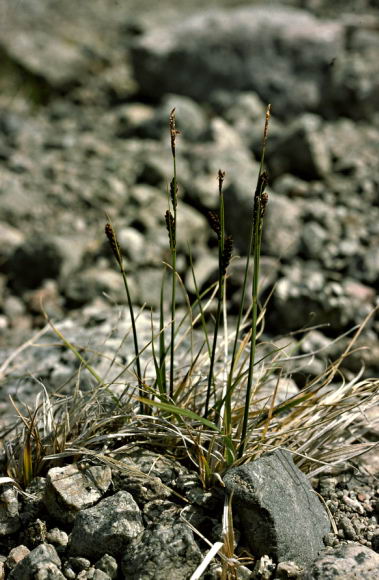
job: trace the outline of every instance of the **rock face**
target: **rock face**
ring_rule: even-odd
[[[234,10],[216,10],[203,13],[166,27],[156,27],[144,35],[133,48],[132,54],[134,73],[143,93],[147,96],[156,98],[167,92],[175,92],[188,95],[198,100],[208,100],[211,92],[229,87],[236,91],[255,90],[265,102],[272,102],[276,114],[282,116],[302,110],[317,110],[320,106],[329,75],[329,65],[336,54],[342,51],[344,34],[342,25],[336,21],[320,21],[304,11],[278,6],[273,9],[262,5],[245,7]]]
[[[291,560],[300,565],[309,565],[324,547],[323,538],[330,530],[328,517],[321,503],[316,496],[304,474],[294,465],[291,454],[282,450],[278,450],[262,457],[257,461],[229,470],[224,477],[224,482],[229,493],[233,493],[233,501],[240,519],[244,535],[250,548],[255,555],[260,556],[267,554],[277,561]]]

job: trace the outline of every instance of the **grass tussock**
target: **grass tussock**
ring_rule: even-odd
[[[57,461],[97,460],[120,470],[127,469],[120,459],[127,450],[136,445],[150,446],[164,454],[184,461],[198,471],[204,489],[222,483],[222,474],[231,466],[255,459],[267,451],[282,447],[291,451],[298,466],[310,476],[340,466],[373,446],[366,438],[367,424],[365,413],[378,404],[379,380],[357,377],[346,381],[340,367],[352,350],[369,317],[356,329],[349,346],[342,355],[294,396],[277,401],[280,382],[285,377],[289,362],[306,365],[309,360],[289,355],[284,348],[271,344],[268,352],[260,350],[259,339],[262,332],[267,304],[259,304],[259,280],[261,245],[265,211],[269,199],[266,190],[268,179],[264,164],[270,114],[268,106],[263,132],[261,160],[252,202],[249,250],[246,260],[239,313],[235,325],[228,324],[227,303],[228,266],[233,258],[233,242],[226,232],[223,188],[225,176],[223,169],[218,172],[218,211],[209,213],[209,224],[218,242],[218,281],[201,294],[196,280],[190,252],[189,259],[196,296],[190,301],[176,267],[178,230],[177,217],[180,207],[176,151],[178,131],[174,109],[169,116],[169,132],[173,165],[173,176],[167,192],[167,211],[165,215],[171,263],[163,264],[160,311],[150,315],[151,339],[141,346],[138,331],[139,317],[148,315],[135,311],[116,230],[109,219],[105,231],[125,287],[134,353],[133,359],[119,370],[111,382],[100,375],[82,349],[68,341],[53,323],[49,322],[62,344],[74,353],[80,365],[76,387],[70,395],[50,394],[43,386],[32,410],[13,403],[19,419],[16,427],[17,437],[12,439],[10,428],[6,444],[7,474],[23,487]],[[230,502],[226,502],[223,517],[223,537],[210,550],[202,566],[206,567],[216,553],[223,563],[224,578],[233,578],[239,564],[233,553],[233,528]],[[94,383],[91,391],[81,391],[80,375],[89,372]],[[185,294],[187,310],[178,317],[176,307],[178,290]],[[164,289],[169,279],[171,286],[169,305],[164,302]],[[252,294],[247,296],[250,277],[252,281]],[[274,385],[270,392],[265,388],[269,382]],[[116,366],[116,356],[109,364]]]

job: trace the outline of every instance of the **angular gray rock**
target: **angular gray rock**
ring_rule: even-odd
[[[341,546],[330,552],[322,553],[310,568],[306,576],[306,580],[376,580],[379,576],[379,554],[367,547],[360,544],[351,542]]]
[[[80,510],[93,506],[96,502],[100,500],[110,486],[112,479],[111,469],[107,466],[89,466],[79,470],[80,464],[76,465],[69,465],[65,467],[58,467],[50,469],[47,475],[47,481],[46,492],[44,502],[49,513],[61,523],[72,523]]]
[[[130,580],[188,580],[202,560],[201,552],[194,539],[192,531],[185,523],[178,522],[173,524],[157,524],[146,530],[139,540],[133,542],[125,553],[122,563],[122,570],[124,577]]]
[[[252,90],[257,92],[264,102],[272,102],[275,114],[282,116],[304,110],[317,110],[323,98],[323,90],[328,80],[330,62],[343,48],[343,27],[341,23],[318,19],[303,11],[277,5],[275,9],[265,5],[241,7],[233,10],[216,10],[200,13],[190,18],[161,26],[153,27],[138,40],[132,49],[132,58],[135,77],[144,95],[156,98],[169,91],[187,95],[199,100],[208,101],[210,93],[231,86],[235,91]]]
[[[289,199],[284,196],[273,193],[269,193],[269,199],[265,216],[263,230],[262,250],[264,254],[282,259],[292,259],[298,252],[300,247],[302,230],[301,215],[301,211],[298,205],[294,201]]]
[[[231,469],[224,475],[224,482],[228,493],[233,493],[233,502],[240,521],[244,536],[252,553],[258,556],[268,555],[277,561],[291,560],[302,566],[310,564],[324,547],[323,537],[331,530],[327,515],[306,477],[295,465],[289,452],[282,450],[276,450],[251,463]]]
[[[106,553],[116,557],[126,550],[131,541],[140,535],[144,529],[140,509],[129,492],[121,491],[114,495],[104,499],[95,506],[81,511],[76,517],[70,540],[69,552],[71,556],[82,556],[90,558],[100,558]]]
[[[9,535],[18,531],[21,525],[19,514],[19,506],[17,496],[17,492],[13,484],[5,482],[0,484],[0,537]]]
[[[326,141],[324,134],[323,136],[321,118],[315,115],[307,113],[296,119],[282,134],[273,147],[269,147],[268,156],[270,171],[272,177],[286,173],[291,173],[301,178],[309,180],[321,178],[329,173],[331,169],[331,158]]]
[[[32,580],[36,579],[47,580],[65,580],[65,577],[60,570],[61,562],[54,547],[48,544],[40,544],[20,561],[13,569],[8,576],[8,580]]]

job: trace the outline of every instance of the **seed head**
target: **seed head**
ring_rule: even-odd
[[[169,126],[171,141],[171,149],[173,157],[175,158],[175,150],[176,136],[181,133],[180,132],[180,131],[176,129],[176,123],[175,108],[173,108],[169,116]]]
[[[174,217],[168,209],[165,214],[165,220],[168,233],[170,246],[171,248],[175,248],[176,244],[175,225],[175,221]]]
[[[173,208],[176,209],[177,205],[178,188],[175,177],[173,178],[170,183],[170,195],[172,203]]]
[[[210,226],[212,229],[216,234],[219,240],[221,237],[221,228],[219,215],[215,212],[213,211],[209,211],[208,214],[208,218]]]
[[[112,253],[113,251],[114,256],[120,267],[122,270],[122,256],[121,252],[117,238],[116,233],[111,223],[107,222],[105,226],[105,233],[107,237],[111,247]]]

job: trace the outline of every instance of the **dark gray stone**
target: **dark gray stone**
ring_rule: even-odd
[[[54,547],[48,544],[40,544],[20,561],[13,569],[8,576],[8,580],[32,580],[36,579],[45,580],[65,580],[65,577],[60,570],[61,562]]]
[[[179,522],[168,524],[158,524],[147,529],[139,540],[133,542],[125,553],[122,563],[122,571],[125,577],[131,580],[188,580],[202,560],[202,555],[194,539],[192,531],[185,523]]]
[[[273,177],[286,173],[291,173],[301,178],[309,180],[317,179],[326,175],[331,171],[331,161],[330,154],[325,137],[322,131],[322,123],[320,117],[308,113],[303,115],[295,120],[281,136],[273,146],[268,148],[268,161],[271,173]]]
[[[369,580],[376,580],[379,576],[379,555],[375,552],[367,547],[357,543],[348,543],[337,548],[331,552],[323,553],[313,564],[310,568],[306,576],[306,580]]]
[[[126,550],[131,541],[142,533],[144,528],[140,511],[130,492],[121,491],[110,497],[102,500],[95,506],[82,511],[77,515],[71,537],[69,551],[71,555],[91,558],[100,558],[106,553],[116,557]]]
[[[269,555],[277,561],[291,560],[300,565],[309,565],[323,548],[323,536],[331,530],[327,515],[306,477],[294,464],[290,453],[282,450],[276,450],[251,463],[231,469],[223,477],[228,493],[233,493],[233,500],[241,525],[245,539],[253,553],[258,556]]]
[[[16,248],[9,260],[9,267],[14,286],[18,289],[30,289],[37,288],[45,279],[55,279],[59,277],[63,261],[63,257],[61,251],[54,241],[45,236],[33,236]]]

